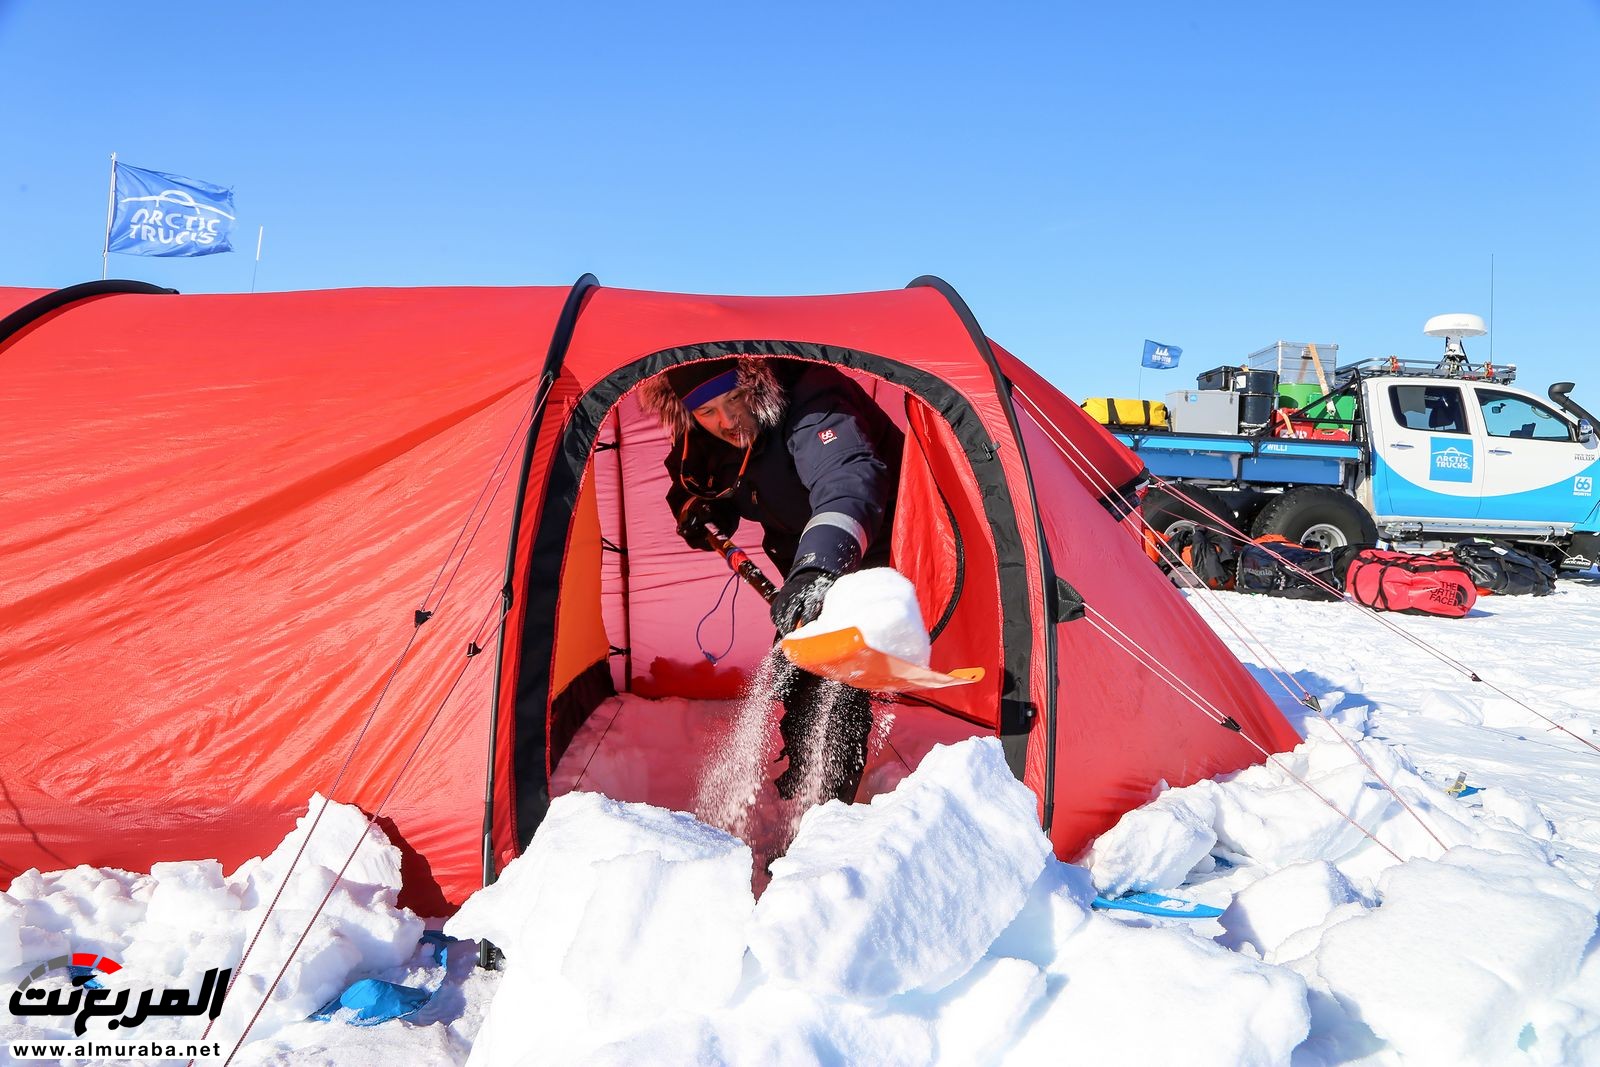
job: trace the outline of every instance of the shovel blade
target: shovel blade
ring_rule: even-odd
[[[878,692],[894,692],[951,687],[980,681],[986,673],[982,667],[960,668],[947,673],[938,672],[873,648],[866,642],[859,628],[849,627],[808,636],[783,638],[780,645],[786,657],[797,666],[814,674],[861,689]]]

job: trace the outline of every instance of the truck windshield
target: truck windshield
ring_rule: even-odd
[[[1389,389],[1394,418],[1404,428],[1439,433],[1469,433],[1459,387],[1436,385],[1394,385]]]
[[[1568,441],[1577,440],[1570,424],[1551,408],[1523,396],[1497,390],[1480,388],[1475,391],[1489,436]]]

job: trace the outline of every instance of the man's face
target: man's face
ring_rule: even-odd
[[[703,429],[726,442],[740,448],[748,446],[756,434],[756,421],[748,405],[742,389],[734,389],[694,409],[691,413]]]

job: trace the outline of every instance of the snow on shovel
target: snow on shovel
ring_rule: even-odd
[[[861,689],[878,692],[898,692],[965,685],[981,680],[986,673],[982,667],[959,668],[945,674],[872,647],[858,627],[848,627],[797,637],[786,637],[779,642],[783,653],[795,665],[814,674]],[[731,542],[707,531],[710,543],[736,573],[770,603],[778,590],[745,552]]]

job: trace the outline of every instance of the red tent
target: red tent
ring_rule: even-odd
[[[552,790],[601,786],[619,798],[673,804],[712,741],[695,708],[734,693],[772,638],[761,612],[747,606],[727,657],[709,664],[691,634],[727,579],[719,561],[683,550],[665,510],[664,436],[636,403],[635,386],[677,362],[736,354],[829,362],[849,370],[908,431],[894,540],[896,565],[916,583],[934,639],[933,666],[985,666],[986,681],[898,711],[888,747],[908,767],[938,739],[998,734],[1060,855],[1071,857],[1164,779],[1175,786],[1239,768],[1298,741],[1273,704],[1118,526],[1117,507],[1140,464],[1048,383],[986,338],[957,294],[934,278],[891,292],[796,298],[712,297],[606,289],[587,276],[572,288],[357,290],[183,297],[133,283],[94,283],[58,293],[0,288],[0,355],[9,403],[1,428],[0,698],[11,754],[0,774],[0,882],[29,867],[122,866],[212,855],[230,866],[280,841],[314,790],[374,812],[407,855],[407,901],[426,913],[443,913],[494,874],[531,834]],[[642,740],[605,745],[625,712]]]

